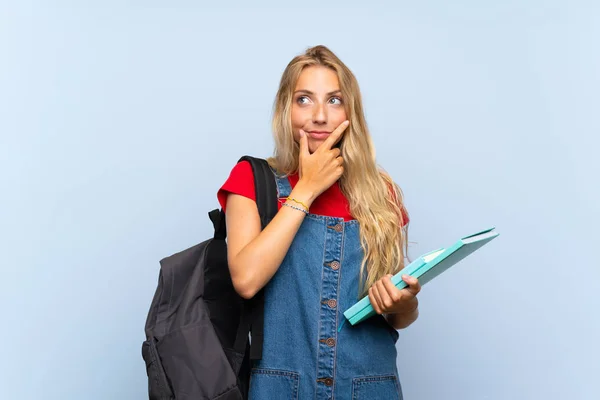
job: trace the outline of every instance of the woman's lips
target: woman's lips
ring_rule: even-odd
[[[331,133],[327,131],[308,131],[309,136],[314,139],[319,140],[323,140],[327,138]]]

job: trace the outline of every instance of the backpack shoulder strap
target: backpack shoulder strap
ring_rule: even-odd
[[[247,155],[240,158],[238,162],[246,161],[250,163],[253,172],[256,202],[261,222],[261,230],[265,228],[278,211],[277,187],[273,173],[268,163],[265,159],[248,156]],[[214,238],[224,240],[227,235],[226,230],[225,215],[222,209],[221,210],[215,209],[208,213],[214,227]]]
[[[265,228],[277,212],[278,208],[277,200],[277,188],[273,172],[265,159],[248,156],[242,156],[238,162],[247,161],[251,164],[253,170],[256,201],[261,221],[261,230]]]
[[[247,161],[251,164],[254,176],[256,201],[261,221],[261,230],[264,229],[277,213],[278,207],[277,188],[274,175],[268,163],[265,159],[257,158],[249,156],[244,156],[237,162]],[[264,329],[264,290],[260,290],[253,298],[244,304],[244,309],[238,332],[236,343],[236,349],[242,352],[246,345],[249,330],[252,335],[250,351],[250,358],[255,361],[262,358],[263,333]]]

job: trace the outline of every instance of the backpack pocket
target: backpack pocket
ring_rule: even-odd
[[[169,333],[157,341],[157,350],[160,355],[165,372],[168,377],[176,399],[187,400],[205,399],[209,400],[242,399],[241,393],[237,383],[237,378],[228,360],[208,318],[202,318],[200,321]]]
[[[142,356],[146,364],[147,375],[149,379],[148,384],[149,400],[174,400],[174,396],[168,381],[159,356],[156,347],[156,340],[152,337],[142,344]]]
[[[370,376],[354,378],[352,384],[352,400],[372,400],[376,399],[395,400],[402,400],[401,389],[397,377],[394,375],[387,375],[383,376]]]

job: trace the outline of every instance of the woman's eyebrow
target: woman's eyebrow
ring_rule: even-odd
[[[304,89],[299,89],[301,90],[297,90],[293,93],[303,93],[311,95],[314,95],[314,92]],[[341,94],[341,90],[338,89],[328,93],[326,94],[329,96],[336,94]]]

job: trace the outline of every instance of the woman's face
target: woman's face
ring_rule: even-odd
[[[307,134],[309,152],[313,153],[326,139],[332,131],[336,129],[347,118],[336,72],[329,68],[321,66],[310,66],[303,69],[296,85],[292,102],[291,118],[294,138],[297,143],[300,138],[299,129],[304,130]]]

